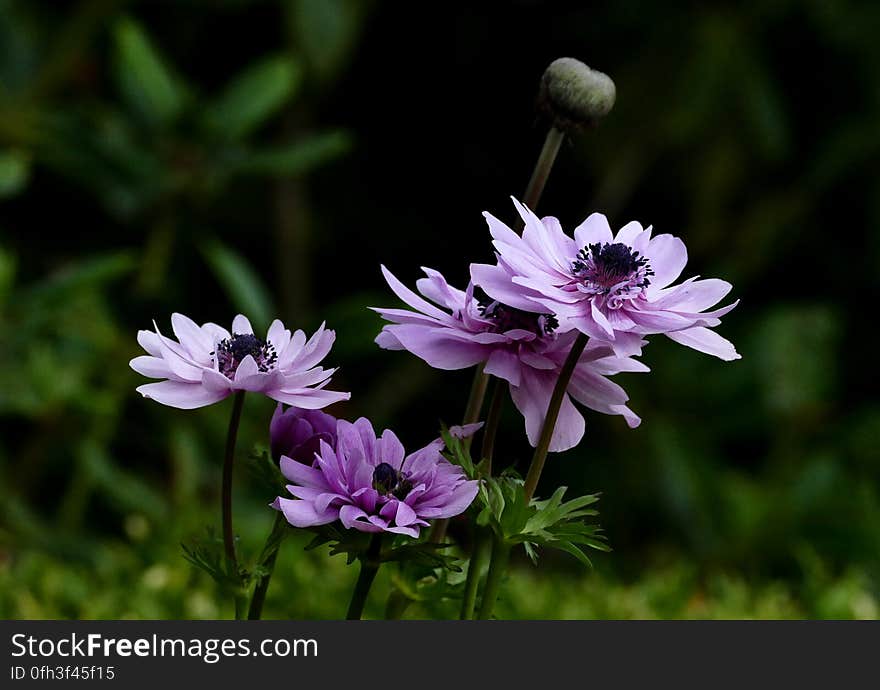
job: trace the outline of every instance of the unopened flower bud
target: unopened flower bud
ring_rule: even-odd
[[[311,466],[323,440],[334,448],[336,441],[336,418],[319,410],[308,410],[291,407],[285,411],[279,402],[270,424],[270,440],[271,454],[277,463],[282,455]]]
[[[573,58],[559,58],[551,63],[542,76],[538,101],[539,107],[553,122],[556,127],[565,131],[594,125],[613,108],[616,96],[616,89],[613,81],[606,74],[592,69],[582,62]]]

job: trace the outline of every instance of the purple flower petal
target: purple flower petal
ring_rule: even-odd
[[[684,244],[680,239],[669,234],[661,234],[651,240],[645,252],[649,259],[655,274],[651,282],[656,287],[663,288],[678,278],[687,263],[687,252]]]
[[[232,325],[232,333],[236,335],[241,334],[253,334],[253,329],[248,318],[240,314],[234,318]]]
[[[741,358],[732,343],[713,331],[703,327],[697,327],[668,333],[667,337],[679,343],[697,350],[717,357],[725,361],[737,360]]]
[[[144,397],[168,406],[180,409],[193,409],[210,405],[228,396],[229,391],[218,391],[210,390],[198,384],[167,380],[159,382],[141,385],[136,390]]]
[[[317,512],[314,506],[311,502],[304,500],[292,500],[279,497],[276,501],[278,506],[287,521],[291,524],[297,527],[308,527],[317,526],[330,523],[336,520],[340,512],[335,509],[329,509],[322,513]]]

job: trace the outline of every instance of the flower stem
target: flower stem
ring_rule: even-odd
[[[258,565],[265,571],[254,590],[248,613],[248,620],[257,620],[261,618],[262,610],[281,543],[286,533],[286,520],[281,512],[277,512],[270,534],[263,549]]]
[[[581,333],[574,342],[570,351],[564,363],[550,399],[547,412],[538,442],[526,478],[524,487],[527,502],[533,496],[546,460],[547,454],[563,399],[577,363],[587,343],[588,338],[585,334]]]
[[[479,419],[488,385],[489,376],[483,372],[484,364],[480,364],[476,368],[464,414],[462,425],[476,423]],[[432,526],[429,536],[429,541],[433,543],[441,543],[445,538],[450,519],[438,519]],[[472,436],[464,440],[465,448],[470,449]]]
[[[523,197],[523,204],[533,210],[537,205],[565,136],[564,132],[552,125],[547,134],[541,151]]]
[[[400,620],[412,602],[400,589],[394,589],[389,595],[386,605],[385,616],[385,620]]]
[[[537,206],[565,136],[565,132],[552,125],[547,134],[542,148],[523,196],[523,203],[533,211]],[[479,617],[486,618],[490,616],[509,557],[510,547],[497,538],[493,537],[491,562],[486,581]],[[461,619],[472,618],[482,563],[488,551],[484,535],[477,534],[469,567],[461,615]],[[482,457],[486,461],[484,475],[491,475],[494,444],[503,403],[505,387],[504,382],[499,379],[495,385],[483,438]],[[477,375],[482,374],[484,393],[487,379],[481,367]],[[520,218],[517,222],[520,230],[524,224]],[[474,386],[478,385],[475,378]]]
[[[483,372],[484,364],[480,364],[476,369],[465,411],[462,424],[465,425],[478,422],[488,384],[489,376]]]
[[[495,441],[499,424],[507,387],[507,383],[501,379],[496,379],[493,388],[493,392],[487,417],[481,452],[482,460],[485,464],[482,474],[486,476],[491,476]]]
[[[492,539],[492,547],[490,565],[488,570],[480,608],[478,618],[482,620],[490,618],[499,593],[501,583],[506,571],[511,549],[511,545],[495,534]]]
[[[223,539],[228,571],[240,589],[240,577],[236,555],[235,542],[232,520],[232,483],[235,447],[244,401],[244,391],[238,391],[235,395],[228,430],[222,477],[221,504]],[[244,604],[243,595],[237,591],[235,599],[236,620],[244,617]]]
[[[471,620],[474,615],[477,593],[483,566],[489,553],[490,544],[486,530],[476,527],[474,543],[469,563],[468,570],[460,615],[460,620]]]
[[[360,620],[367,597],[381,563],[381,534],[372,534],[366,553],[360,557],[361,569],[352,596],[346,618],[348,620]]]

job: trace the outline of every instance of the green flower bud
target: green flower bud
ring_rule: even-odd
[[[573,58],[559,58],[551,63],[542,76],[538,101],[540,110],[552,120],[555,126],[566,131],[594,125],[613,108],[616,96],[616,89],[613,81],[606,74],[592,69],[582,62]]]

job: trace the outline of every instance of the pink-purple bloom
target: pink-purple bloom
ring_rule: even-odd
[[[272,506],[281,511],[289,523],[297,527],[313,527],[340,521],[345,528],[375,533],[388,532],[417,537],[421,527],[429,525],[428,520],[454,517],[467,509],[478,492],[478,481],[467,479],[461,468],[448,462],[441,454],[444,444],[440,439],[408,455],[395,434],[387,429],[378,438],[366,417],[352,423],[342,420],[337,421],[337,439],[335,447],[322,439],[313,464],[300,462],[286,456],[281,458],[281,472],[293,483],[286,487],[295,499],[278,497]]]
[[[517,209],[526,224],[522,237],[489,213],[485,213],[496,251],[497,265],[473,264],[471,270],[472,281],[494,299],[521,310],[537,313],[552,312],[559,321],[561,330],[575,329],[591,337],[611,343],[617,353],[626,355],[644,335],[661,333],[680,343],[725,360],[732,360],[740,357],[731,343],[710,329],[720,324],[720,317],[734,308],[737,302],[711,310],[732,288],[724,280],[691,278],[677,285],[672,285],[687,264],[687,253],[684,242],[668,233],[652,237],[652,228],[643,229],[638,222],[629,222],[614,235],[605,216],[595,212],[574,229],[573,238],[564,233],[558,219],[551,217],[540,218],[514,199]]]
[[[278,462],[283,455],[300,462],[311,464],[322,440],[331,446],[335,448],[337,418],[320,410],[310,410],[293,407],[283,410],[283,406],[279,402],[270,423],[270,449],[272,458]]]
[[[436,368],[448,370],[462,369],[484,362],[484,372],[508,381],[514,404],[524,417],[528,439],[533,446],[537,444],[550,399],[562,366],[577,335],[576,331],[558,334],[556,318],[551,314],[532,313],[513,308],[494,300],[477,300],[472,283],[465,292],[451,287],[439,272],[423,267],[426,277],[416,281],[417,288],[426,299],[411,291],[383,266],[383,273],[392,291],[412,309],[374,309],[391,323],[383,328],[376,340],[381,347],[393,350],[407,350]],[[625,390],[605,377],[622,372],[643,372],[649,369],[629,356],[639,353],[643,340],[630,341],[631,350],[619,357],[606,342],[590,340],[580,358],[567,389],[550,445],[550,451],[559,452],[577,445],[584,433],[585,420],[570,398],[591,409],[607,414],[622,415],[630,427],[638,426],[640,419],[626,405],[628,398]]]
[[[332,403],[350,398],[350,393],[325,390],[335,369],[324,369],[318,365],[328,353],[335,339],[335,333],[322,325],[310,339],[300,329],[292,333],[278,320],[273,321],[264,340],[256,336],[248,319],[242,315],[235,316],[231,332],[211,322],[200,326],[184,315],[175,312],[170,319],[177,340],[163,336],[156,325],[155,332],[142,330],[138,334],[138,342],[149,354],[131,359],[131,368],[146,377],[164,380],[139,386],[137,390],[145,397],[173,407],[191,409],[213,404],[237,391],[259,392],[279,402],[306,409],[320,409]]]

